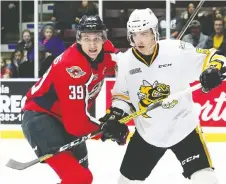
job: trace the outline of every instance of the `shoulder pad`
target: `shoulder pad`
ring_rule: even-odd
[[[116,49],[110,40],[106,40],[103,47],[104,51],[104,52],[108,52],[113,53],[117,52],[118,49]]]

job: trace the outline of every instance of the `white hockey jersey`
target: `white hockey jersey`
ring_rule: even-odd
[[[191,44],[176,40],[163,40],[158,42],[154,52],[155,58],[153,62],[150,66],[139,60],[139,55],[136,55],[136,51],[131,48],[126,52],[118,54],[112,57],[117,63],[118,67],[118,71],[115,85],[112,91],[113,99],[112,106],[122,109],[127,113],[131,113],[129,103],[130,103],[135,107],[136,111],[145,108],[153,103],[157,100],[167,98],[170,94],[174,94],[188,88],[191,82],[198,80],[205,64],[207,64],[212,56],[216,53],[216,49],[206,50],[208,49],[200,50],[194,48]],[[181,141],[196,128],[199,123],[199,109],[197,109],[192,100],[192,94],[189,93],[174,100],[166,106],[162,106],[134,119],[136,128],[143,139],[150,144],[160,147],[169,147]]]

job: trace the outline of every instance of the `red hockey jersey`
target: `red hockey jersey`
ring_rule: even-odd
[[[104,48],[105,52],[103,61],[99,63],[97,69],[93,68],[83,53],[81,53],[75,44],[70,47],[62,54],[55,59],[50,67],[40,80],[31,88],[27,94],[27,98],[23,110],[30,110],[38,112],[44,112],[54,116],[59,119],[60,119],[68,133],[79,136],[98,130],[99,126],[96,124],[100,123],[94,118],[89,115],[88,110],[100,91],[107,71],[112,71],[115,67],[115,62],[112,62],[110,52],[116,51],[112,44],[107,41]]]

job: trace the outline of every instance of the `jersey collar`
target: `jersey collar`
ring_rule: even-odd
[[[149,66],[153,63],[157,56],[159,51],[159,45],[160,44],[156,43],[153,54],[148,56],[144,55],[137,50],[137,49],[133,47],[132,50],[133,55],[140,61],[146,65]]]

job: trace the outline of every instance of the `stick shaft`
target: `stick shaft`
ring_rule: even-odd
[[[206,0],[201,0],[191,16],[190,17],[182,29],[177,38],[179,40],[182,38],[188,27],[197,14],[198,12],[201,8],[205,1]]]
[[[102,133],[101,129],[100,131],[99,129],[98,131],[91,133],[75,140],[59,148],[58,151],[53,154],[47,154],[43,156],[28,162],[24,163],[19,162],[12,159],[9,160],[6,166],[11,168],[13,169],[22,170],[31,167],[31,166],[44,161],[50,158],[59,153],[69,149],[78,145],[85,141],[94,137]],[[140,110],[125,117],[120,120],[119,119],[120,123],[125,123],[135,118],[152,110],[161,106],[162,102],[163,101],[160,101],[156,103],[151,105],[146,109]],[[196,84],[195,86],[188,88],[171,96],[165,100],[176,98],[177,98],[186,94],[190,92],[192,92],[200,88],[201,88],[201,84]]]

